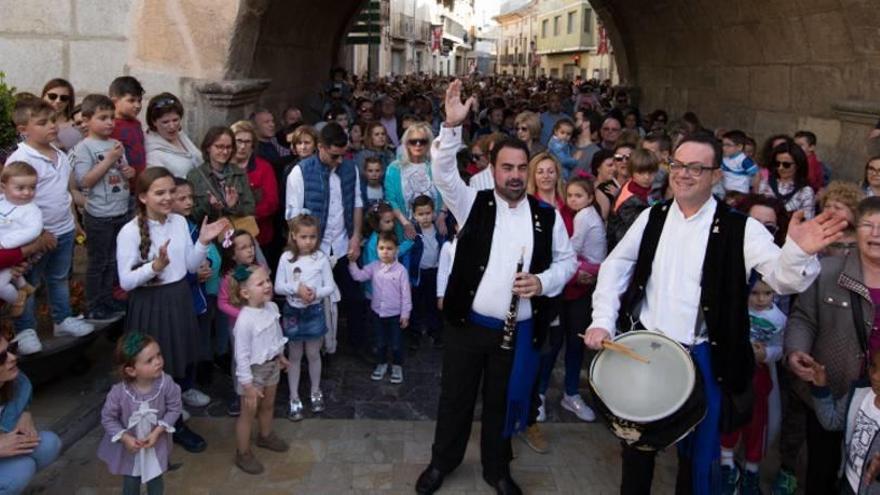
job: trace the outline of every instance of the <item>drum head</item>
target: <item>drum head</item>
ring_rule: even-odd
[[[680,344],[657,332],[634,331],[617,336],[614,341],[626,346],[650,360],[647,364],[610,350],[602,350],[594,357],[590,370],[590,381],[594,391],[614,415],[633,422],[646,423],[659,420],[672,415],[683,405],[692,392],[696,378],[694,364],[688,353]]]

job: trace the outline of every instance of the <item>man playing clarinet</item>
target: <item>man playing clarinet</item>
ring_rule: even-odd
[[[560,216],[555,208],[525,194],[529,157],[527,144],[509,137],[496,143],[490,156],[495,188],[479,192],[468,187],[459,176],[455,156],[461,145],[461,125],[474,103],[473,98],[461,103],[461,81],[455,80],[447,89],[445,107],[446,119],[432,147],[432,174],[436,185],[449,209],[462,224],[444,303],[444,313],[451,325],[446,334],[439,404],[431,463],[418,479],[416,489],[419,494],[434,493],[443,482],[443,478],[461,463],[468,443],[476,398],[482,383],[481,456],[484,480],[500,494],[520,494],[521,490],[511,478],[509,466],[512,457],[510,436],[526,427],[533,385],[537,374],[539,351],[550,322],[556,317],[548,298],[558,295],[576,270],[576,259]],[[510,310],[515,311],[515,318],[505,331],[505,321]]]
[[[795,212],[788,228],[788,238],[781,249],[774,244],[772,235],[758,222],[732,209],[712,196],[712,186],[721,180],[721,144],[710,135],[697,134],[684,139],[674,153],[669,178],[674,199],[644,211],[602,265],[593,298],[592,324],[584,336],[585,345],[596,350],[617,332],[638,328],[661,332],[687,347],[703,380],[707,414],[695,430],[678,444],[679,461],[676,493],[712,494],[720,492],[720,434],[723,429],[734,429],[749,421],[754,358],[749,339],[748,299],[750,274],[754,268],[774,291],[781,294],[801,292],[810,285],[821,269],[815,253],[840,238],[845,222],[825,213],[805,222],[803,212]],[[639,450],[623,445],[621,494],[650,494],[656,452]]]

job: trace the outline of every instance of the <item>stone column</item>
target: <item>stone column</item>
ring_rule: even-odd
[[[262,93],[269,87],[271,79],[206,80],[202,79],[184,79],[183,83],[187,108],[191,110],[186,121],[188,134],[197,145],[210,127],[219,125],[227,126],[238,120],[246,118],[256,109],[256,105]]]

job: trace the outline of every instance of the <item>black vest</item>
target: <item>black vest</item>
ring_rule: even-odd
[[[493,244],[493,239],[496,217],[496,202],[493,189],[478,192],[465,224],[458,235],[456,252],[444,299],[444,313],[450,323],[455,326],[464,326],[468,319],[475,294],[485,271]],[[537,274],[546,270],[552,264],[552,244],[555,219],[555,208],[531,196],[527,196],[531,213],[533,229],[533,248],[529,269],[530,273]],[[549,324],[559,314],[551,298],[539,296],[531,298],[534,331],[533,345],[538,348],[543,343]],[[506,249],[511,247],[504,245],[504,239],[500,239],[496,249]],[[512,294],[498,294],[497,296],[509,301]]]
[[[743,393],[750,388],[755,364],[750,338],[750,325],[748,311],[749,286],[746,274],[743,250],[747,217],[719,200],[713,220],[702,269],[701,292],[701,308],[707,329],[711,350],[713,374],[721,387],[735,394]],[[653,260],[671,202],[667,201],[651,208],[649,219],[643,235],[633,276],[621,302],[621,317],[618,328],[624,330],[631,328],[632,317],[643,297],[648,280],[651,274]]]

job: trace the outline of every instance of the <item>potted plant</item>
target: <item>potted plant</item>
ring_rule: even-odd
[[[15,100],[15,88],[7,84],[5,80],[5,74],[0,71],[0,163],[4,163],[8,155],[12,153],[16,147],[17,143],[17,132],[12,117]]]

